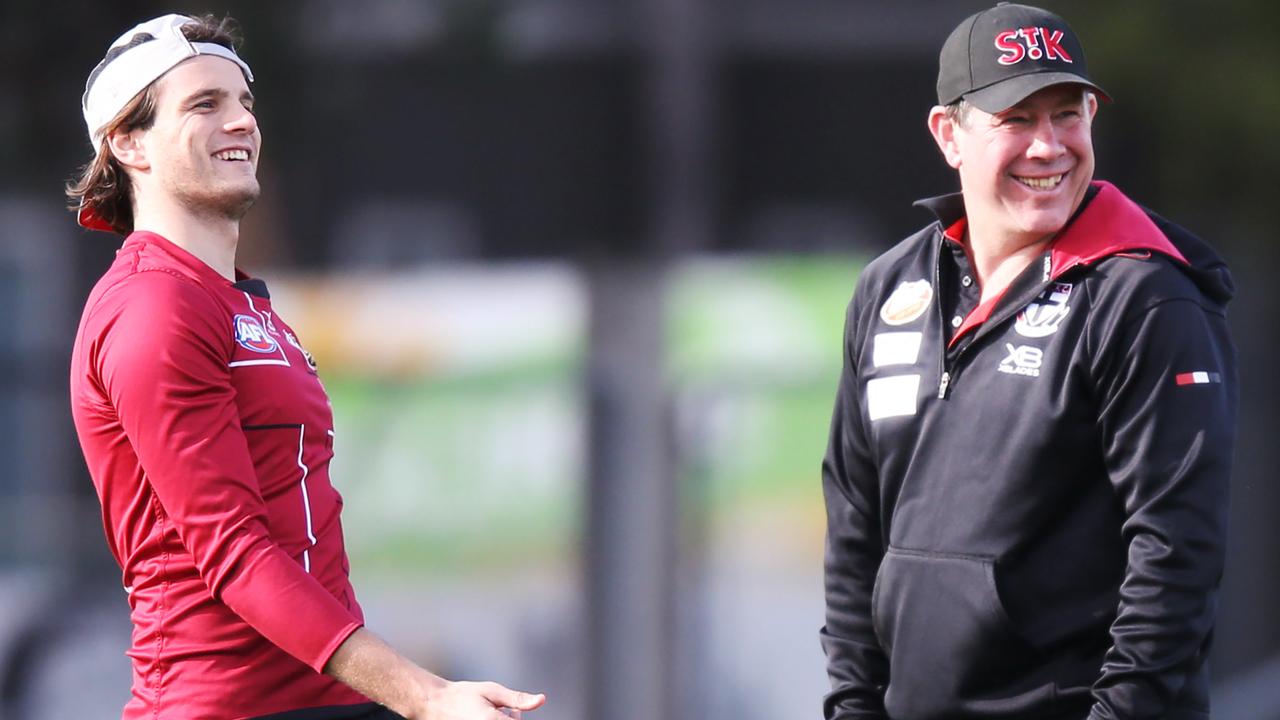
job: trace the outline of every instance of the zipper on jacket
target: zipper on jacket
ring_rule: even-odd
[[[951,380],[951,375],[947,363],[948,341],[945,329],[945,321],[942,310],[941,275],[940,269],[942,249],[946,240],[939,237],[936,247],[934,259],[934,299],[937,309],[936,313],[941,334],[940,342],[941,352],[940,365],[941,373],[939,381],[937,399],[945,399]]]

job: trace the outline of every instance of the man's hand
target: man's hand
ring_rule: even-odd
[[[325,666],[325,673],[410,720],[503,720],[521,717],[522,712],[540,707],[545,701],[545,695],[515,691],[493,682],[451,682],[433,674],[398,654],[393,648],[365,628],[359,628],[338,647]]]
[[[406,716],[409,720],[504,720],[508,718],[522,718],[522,712],[536,709],[544,703],[546,697],[541,694],[531,694],[512,690],[494,682],[453,682],[443,681],[434,691],[429,693],[419,713]]]

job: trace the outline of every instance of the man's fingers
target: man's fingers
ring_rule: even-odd
[[[545,695],[522,692],[509,689],[497,683],[490,682],[482,685],[481,691],[485,698],[499,708],[508,708],[519,711],[533,710],[541,706],[545,701]]]

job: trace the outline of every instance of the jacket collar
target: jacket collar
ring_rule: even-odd
[[[1050,245],[1050,277],[1056,278],[1075,266],[1091,264],[1106,257],[1126,253],[1159,252],[1187,265],[1187,260],[1152,220],[1145,211],[1110,183],[1103,181],[1093,181],[1081,207]],[[943,228],[951,228],[964,218],[964,202],[961,192],[918,200],[914,204],[934,212]]]
[[[938,219],[944,228],[950,227],[965,216],[965,209],[962,193],[956,192],[917,200],[912,205],[916,207],[921,207],[933,213]]]
[[[1098,188],[1096,195],[1051,244],[1051,276],[1056,278],[1077,265],[1088,265],[1107,257],[1125,253],[1158,252],[1187,265],[1187,260],[1150,218],[1145,211],[1111,184],[1104,181],[1096,181],[1091,185]]]

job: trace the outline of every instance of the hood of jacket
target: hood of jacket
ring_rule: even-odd
[[[1114,255],[1138,255],[1144,253],[1160,253],[1176,261],[1175,265],[1191,279],[1206,297],[1221,305],[1226,305],[1235,294],[1235,285],[1225,262],[1210,245],[1185,229],[1142,207],[1126,196],[1112,184],[1104,181],[1093,181],[1080,208],[1051,244],[1051,277],[1058,278],[1076,266],[1092,264]],[[919,201],[915,204],[933,211],[944,228],[953,228],[964,219],[963,194],[954,193]]]

